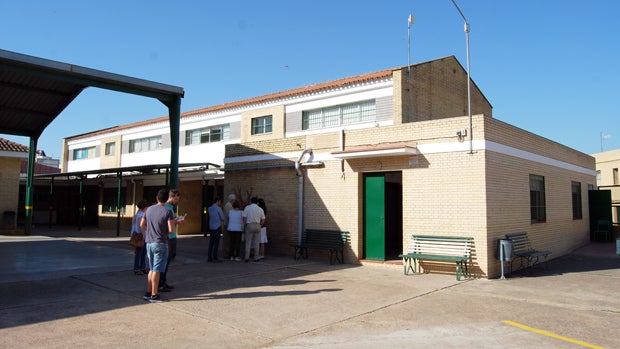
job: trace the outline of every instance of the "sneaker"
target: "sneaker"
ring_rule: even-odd
[[[241,258],[240,257],[236,257],[235,260],[236,261],[241,261]]]
[[[230,261],[234,261],[235,259],[235,258],[231,256],[230,259]]]
[[[151,293],[145,292],[143,296],[143,299],[146,300],[150,300],[151,296]]]
[[[168,285],[162,285],[164,286],[159,286],[158,289],[159,292],[169,292],[173,289]]]
[[[162,299],[159,295],[154,295],[149,298],[149,302],[152,303],[159,303],[167,301],[167,300]]]

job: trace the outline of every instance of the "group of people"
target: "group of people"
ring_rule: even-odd
[[[179,201],[181,193],[176,189],[160,189],[156,197],[157,203],[151,206],[147,200],[140,200],[137,205],[138,211],[134,216],[132,223],[131,234],[140,233],[144,234],[144,246],[135,248],[134,274],[139,275],[147,274],[147,288],[142,298],[153,303],[164,302],[158,293],[171,291],[174,287],[167,283],[167,273],[169,264],[176,256],[177,225],[185,223],[185,216],[175,216],[175,208]],[[227,202],[222,210],[222,198],[216,197],[213,204],[208,208],[210,236],[207,255],[209,262],[222,262],[218,257],[220,238],[224,229],[229,237],[230,259],[236,261],[241,261],[241,247],[244,242],[244,261],[248,263],[251,255],[256,263],[264,258],[265,244],[268,242],[265,223],[267,210],[265,201],[256,197],[252,197],[249,204],[242,210],[241,205],[234,194],[230,194]],[[145,268],[148,259],[149,269]]]
[[[175,216],[174,210],[180,199],[180,192],[176,189],[160,189],[156,197],[157,203],[150,206],[148,200],[142,200],[137,204],[138,210],[132,221],[131,234],[144,233],[144,246],[135,248],[134,271],[136,275],[147,274],[147,288],[142,298],[150,302],[155,303],[165,301],[159,296],[159,292],[169,292],[174,288],[167,283],[167,273],[169,264],[176,257],[176,243],[177,225],[184,223],[184,216],[180,217]],[[146,268],[146,259],[150,265],[147,272]]]
[[[241,261],[241,248],[243,243],[244,249],[243,260],[247,263],[253,250],[253,261],[259,261],[264,258],[265,245],[268,241],[267,235],[266,224],[265,226],[267,208],[264,200],[256,197],[252,197],[249,204],[242,210],[241,205],[234,194],[229,194],[227,202],[222,209],[222,200],[218,197],[215,198],[213,204],[208,208],[209,220],[209,231],[210,237],[208,251],[208,262],[221,262],[218,256],[220,237],[223,231],[226,230],[229,240],[229,250],[230,260],[235,261]]]

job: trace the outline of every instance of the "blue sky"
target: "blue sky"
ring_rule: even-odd
[[[279,0],[175,1],[143,0],[69,1],[0,0],[0,49],[183,87],[186,93],[181,105],[183,112],[223,103],[400,66],[407,65],[407,18],[411,12],[416,20],[411,27],[411,64],[454,55],[466,66],[466,49],[463,21],[451,0]],[[620,100],[620,1],[614,0],[456,0],[471,26],[470,39],[471,77],[493,105],[495,118],[589,154],[601,151],[601,133],[609,136],[602,141],[604,151],[620,148],[620,113],[616,103]],[[61,156],[62,138],[114,126],[167,115],[167,110],[159,101],[89,87],[44,131],[37,146],[56,158]],[[28,138],[0,135],[26,145]]]

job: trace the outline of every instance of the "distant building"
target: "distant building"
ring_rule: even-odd
[[[16,222],[18,209],[19,197],[20,171],[21,162],[28,159],[28,147],[8,140],[0,137],[0,211],[2,215],[2,226],[0,226],[0,230],[12,230],[16,228]]]
[[[35,165],[34,174],[36,175],[57,173],[61,173],[60,166],[60,159],[54,159],[45,155],[45,152],[37,149],[35,159]],[[21,174],[21,178],[25,180],[27,176],[28,161],[26,160],[21,161],[21,168],[20,172]]]
[[[246,202],[251,195],[264,198],[269,208],[267,219],[270,253],[293,254],[290,244],[296,242],[300,233],[299,227],[346,230],[351,234],[345,257],[347,262],[396,260],[406,248],[411,234],[474,236],[476,246],[471,268],[482,277],[494,277],[500,274],[500,265],[496,258],[496,241],[509,232],[528,231],[535,247],[551,250],[555,258],[587,243],[589,239],[588,189],[596,182],[595,158],[493,118],[491,104],[472,81],[471,108],[473,116],[468,117],[467,74],[455,57],[451,56],[406,67],[385,70],[186,112],[181,115],[179,162],[197,165],[179,173],[179,188],[183,194],[179,210],[188,213],[188,222],[180,233],[197,233],[204,231],[205,209],[214,195],[222,196],[233,193]],[[85,187],[92,192],[86,211],[97,210],[93,217],[99,225],[108,225],[118,213],[116,206],[120,183],[121,206],[127,222],[139,198],[149,198],[164,182],[165,171],[150,168],[141,172],[122,171],[118,169],[166,163],[170,157],[170,140],[168,124],[165,117],[69,137],[63,143],[63,171],[69,173],[96,171],[100,174],[82,175]],[[199,167],[201,163],[217,164],[219,168]],[[454,272],[454,266],[446,265],[442,270]]]

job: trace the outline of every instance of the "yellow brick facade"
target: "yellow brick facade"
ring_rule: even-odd
[[[501,265],[496,257],[497,240],[511,232],[528,231],[535,247],[553,251],[552,257],[558,257],[586,243],[589,237],[588,186],[596,184],[594,158],[493,118],[491,104],[472,81],[471,88],[471,119],[468,115],[467,73],[453,56],[416,65],[375,73],[297,89],[295,94],[281,93],[230,104],[227,108],[240,108],[239,143],[226,144],[224,164],[225,181],[219,183],[191,178],[179,182],[182,195],[179,211],[188,213],[188,223],[180,233],[191,233],[202,230],[206,219],[202,211],[212,202],[204,202],[206,189],[224,197],[233,192],[245,203],[253,196],[263,198],[267,205],[268,253],[293,255],[292,246],[300,235],[299,227],[344,230],[351,234],[345,257],[347,263],[357,263],[368,258],[368,249],[375,246],[367,241],[365,208],[369,201],[365,183],[371,174],[381,176],[391,187],[390,209],[398,224],[390,226],[388,258],[393,259],[407,249],[411,234],[470,236],[475,238],[471,271],[479,277],[498,277]],[[359,123],[330,128],[305,130],[301,119],[305,111],[347,105],[374,99],[374,120],[360,119]],[[531,224],[529,175],[543,176],[545,182],[546,222]],[[272,130],[263,134],[252,135],[252,118],[272,117]],[[580,182],[582,218],[573,219],[572,182]],[[454,265],[432,263],[431,270],[454,273]],[[121,139],[112,137],[101,143],[116,140],[119,154]],[[295,165],[298,159],[301,163],[299,173]]]
[[[19,184],[20,165],[22,160],[21,158],[14,158],[0,157],[0,188],[3,188],[0,191],[0,213],[4,214],[5,211],[18,212]],[[15,229],[15,220],[10,225],[7,221],[7,229]]]
[[[406,97],[394,98],[395,125],[319,134],[254,142],[250,139],[242,144],[227,146],[226,159],[244,157],[248,160],[227,164],[225,192],[241,191],[265,198],[269,211],[270,250],[280,253],[292,253],[291,245],[298,237],[298,206],[300,182],[293,167],[296,157],[304,149],[312,149],[314,162],[321,161],[321,166],[303,167],[303,227],[338,229],[350,232],[350,243],[344,257],[348,263],[356,263],[365,258],[364,215],[364,175],[368,173],[400,173],[402,189],[402,250],[406,251],[411,234],[472,236],[475,240],[473,255],[473,273],[481,277],[498,277],[501,263],[496,258],[497,240],[511,232],[529,231],[534,246],[552,251],[555,258],[588,242],[587,188],[594,183],[594,161],[592,157],[482,114],[474,115],[471,120],[474,132],[473,143],[468,137],[457,137],[457,131],[469,128],[470,118],[462,116],[463,98],[450,93],[452,89],[464,90],[463,86],[445,82],[438,85],[444,87],[414,96],[415,105],[428,105],[426,110],[414,112],[417,121],[408,122]],[[364,146],[404,142],[415,145],[419,153],[343,160],[334,157],[334,152]],[[530,222],[529,174],[545,176],[547,222],[534,224]],[[571,182],[580,182],[583,218],[573,220]],[[485,112],[492,109],[481,94],[476,99],[474,110]],[[455,272],[452,265],[433,265],[433,271]],[[405,94],[404,84],[395,83],[393,95]],[[394,79],[402,80],[407,71],[395,71]],[[265,158],[266,154],[289,154],[283,158]],[[438,76],[443,77],[451,71],[449,65]],[[442,95],[447,97],[445,102],[439,101]],[[425,119],[423,114],[434,115]]]

